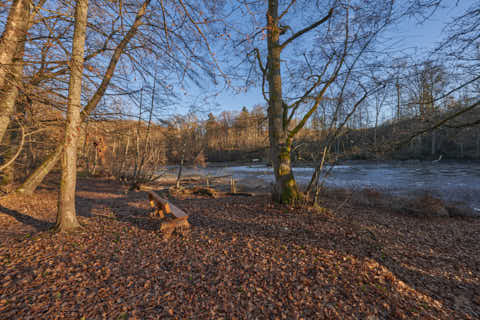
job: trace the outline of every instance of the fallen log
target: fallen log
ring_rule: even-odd
[[[151,191],[145,191],[147,192],[151,207],[155,209],[152,216],[159,216],[160,218],[164,218],[166,214],[170,214],[176,217],[172,220],[163,222],[161,225],[160,230],[163,234],[165,239],[167,239],[171,236],[173,232],[178,231],[182,233],[182,234],[190,229],[190,225],[188,221],[188,215],[184,211],[172,204],[166,200],[158,196],[155,192]]]
[[[217,198],[217,193],[215,189],[208,187],[196,187],[192,189],[192,193],[198,195],[202,195],[207,196],[213,198]]]
[[[221,176],[207,176],[206,178],[210,181],[221,179],[228,178],[232,177],[232,175],[225,175]]]
[[[255,196],[255,193],[245,192],[234,192],[236,193],[231,192],[227,192],[226,195],[233,196],[240,196],[251,197]]]

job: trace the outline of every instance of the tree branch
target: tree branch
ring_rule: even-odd
[[[480,106],[480,100],[479,100],[468,107],[467,107],[443,119],[432,126],[417,132],[412,135],[407,139],[398,143],[397,142],[397,146],[410,143],[415,137],[438,128],[446,123],[451,120],[467,112],[472,110],[477,107]],[[477,121],[472,124],[478,123],[478,121]]]
[[[294,34],[282,44],[280,46],[281,49],[284,49],[288,44],[304,34],[314,29],[329,20],[333,14],[334,8],[332,7],[329,11],[327,15],[321,19],[307,27],[301,30]]]
[[[296,1],[297,0],[292,0],[285,10],[280,14],[279,19],[279,20],[283,18],[283,16],[287,14],[287,13],[291,7]]]
[[[263,64],[261,60],[260,53],[258,48],[254,48],[254,49],[258,63],[261,70],[264,75],[266,73],[266,69],[267,68],[263,67]]]
[[[142,23],[142,19],[151,0],[145,0],[145,1],[140,9],[137,14],[135,20],[133,24],[125,36],[119,44],[115,49],[101,83],[97,90],[81,113],[82,121],[93,111],[103,96],[109,84],[112,77],[117,64],[125,48],[129,42],[137,32]]]
[[[25,140],[25,130],[23,126],[17,118],[16,120],[19,125],[21,129],[21,140],[18,148],[17,151],[14,156],[5,163],[4,164],[0,166],[0,171],[2,171],[4,170],[12,164],[20,154],[23,148],[23,147]]]

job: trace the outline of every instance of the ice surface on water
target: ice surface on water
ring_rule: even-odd
[[[333,167],[325,181],[326,185],[335,187],[376,188],[390,191],[397,194],[407,194],[429,192],[446,200],[464,202],[480,211],[480,163],[459,163],[449,162],[439,163],[421,162],[414,164],[364,164],[340,165]],[[232,174],[235,178],[242,179],[250,177],[254,177],[262,179],[269,183],[273,180],[273,168],[259,164],[250,166],[246,165],[220,168],[203,168],[203,174],[218,175]],[[293,171],[298,184],[304,184],[308,183],[314,170],[312,167],[294,167]],[[324,172],[328,171],[331,167],[325,166]]]
[[[445,200],[463,202],[480,212],[480,163],[467,163],[443,162],[437,163],[421,162],[414,164],[390,164],[380,163],[341,165],[333,167],[325,181],[326,186],[354,188],[374,188],[391,192],[397,194],[420,194],[424,192],[428,192]],[[273,181],[273,168],[259,164],[249,165],[219,167],[195,168],[184,168],[184,176],[195,175],[208,175],[213,176],[232,175],[237,179],[252,177],[263,179],[267,184]],[[315,168],[309,167],[294,167],[293,171],[298,184],[308,184]],[[171,166],[171,173],[176,173],[176,168]],[[326,165],[324,172],[328,171],[330,167]]]

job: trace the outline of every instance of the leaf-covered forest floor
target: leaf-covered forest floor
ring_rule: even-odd
[[[158,218],[149,217],[150,208],[144,191],[124,193],[124,187],[109,180],[81,178],[77,190],[77,213],[84,229],[70,234],[59,234],[49,231],[55,220],[57,197],[57,185],[48,182],[33,196],[8,196],[0,199],[0,319],[302,319],[480,319],[480,219],[464,218],[419,218],[367,207],[356,207],[334,199],[322,199],[323,210],[289,207],[272,203],[268,196],[207,198],[184,196],[171,201],[190,214],[191,231],[184,235],[175,235],[167,241],[162,240]]]

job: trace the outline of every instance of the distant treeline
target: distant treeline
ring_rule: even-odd
[[[437,159],[441,154],[444,159],[480,159],[480,125],[465,126],[469,118],[480,119],[480,111],[474,110],[467,114],[458,117],[447,125],[438,125],[439,120],[457,111],[456,106],[427,116],[419,114],[388,121],[375,127],[369,126],[360,127],[353,121],[349,122],[341,129],[327,128],[321,117],[315,117],[299,134],[292,147],[292,161],[315,161],[319,159],[328,137],[332,136],[329,132],[337,129],[337,136],[331,143],[328,159],[402,160],[413,159],[428,160]],[[257,159],[265,162],[269,162],[268,124],[265,108],[257,106],[250,111],[245,107],[239,112],[224,111],[217,116],[209,114],[207,120],[200,120],[193,115],[182,117],[175,117],[162,126],[152,125],[149,153],[159,153],[154,158],[165,163],[173,164],[178,163],[183,159],[186,164],[201,164],[205,162],[242,161],[250,161]],[[141,135],[141,131],[125,128],[119,130],[113,135],[111,130],[108,139],[110,148],[122,149],[124,154],[135,155],[137,148],[132,142],[132,134],[127,134],[134,132]],[[139,127],[133,121],[130,126]],[[124,151],[128,143],[130,151]]]
[[[93,174],[105,172],[119,176],[127,174],[136,175],[155,172],[164,165],[181,163],[203,165],[207,162],[240,161],[251,161],[255,159],[264,162],[269,162],[268,124],[265,108],[257,105],[250,111],[244,108],[239,112],[225,111],[215,116],[211,112],[206,120],[201,120],[193,114],[173,117],[161,124],[135,120],[89,120],[83,127],[79,147],[79,166]],[[480,119],[480,110],[473,110],[454,119],[446,124],[438,125],[438,121],[456,112],[459,107],[451,107],[427,116],[421,114],[406,116],[375,126],[360,126],[354,118],[341,129],[328,128],[319,111],[299,134],[292,147],[292,161],[318,161],[327,142],[327,137],[332,137],[332,131],[337,130],[335,139],[331,141],[327,161],[355,159],[373,160],[406,159],[434,160],[441,156],[445,159],[480,159],[480,126],[476,124],[468,125],[468,119]],[[36,130],[41,130],[35,137],[26,137],[23,152],[9,172],[8,180],[24,178],[50,154],[62,135],[61,117],[57,113],[36,113],[30,121],[44,124]]]

